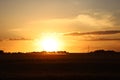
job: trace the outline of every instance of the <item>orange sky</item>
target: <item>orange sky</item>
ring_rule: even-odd
[[[110,49],[118,51],[120,51],[117,47],[120,47],[119,41],[120,41],[119,35],[120,37],[120,15],[119,17],[120,11],[119,0],[0,0],[0,29],[0,49],[2,49],[6,51],[38,51],[42,50],[41,47],[36,46],[36,40],[41,40],[43,35],[48,34],[56,34],[57,38],[59,36],[60,41],[65,45],[60,49],[65,50],[72,52],[86,52],[88,46],[91,46],[91,50],[98,49]]]

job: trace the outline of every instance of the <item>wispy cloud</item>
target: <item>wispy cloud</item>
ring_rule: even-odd
[[[15,28],[11,28],[6,30],[1,29],[0,32],[1,33],[0,36],[4,37],[6,36],[10,37],[13,36],[17,37],[15,36],[23,36],[32,37],[32,38],[36,37],[42,33],[47,32],[65,32],[80,31],[78,32],[72,33],[69,35],[77,35],[75,36],[92,34],[96,35],[111,34],[115,34],[120,32],[118,31],[102,31],[105,30],[120,30],[120,15],[119,17],[120,12],[116,12],[116,14],[114,13],[115,14],[108,12],[102,12],[98,11],[94,12],[89,11],[87,12],[82,12],[72,17],[66,18],[57,18],[43,19],[39,19],[31,21],[27,21],[29,22],[27,23],[22,27]],[[92,33],[88,31],[101,31],[99,32],[92,32]],[[84,33],[79,33],[81,32],[86,32]]]
[[[5,41],[27,41],[32,40],[34,39],[24,38],[2,38],[4,39],[0,39],[0,42]]]
[[[116,29],[120,29],[120,25],[118,23],[115,18],[116,16],[109,12],[84,12],[82,13],[81,11],[81,13],[73,17],[69,18],[56,18],[40,20],[33,21],[31,22],[26,26],[29,26],[24,28],[27,28],[23,30],[27,30],[31,29],[30,32],[31,30],[39,33],[40,32],[45,31],[49,31],[54,32],[52,31],[59,32],[63,32],[78,31],[78,30],[83,32],[84,31],[102,30]]]
[[[79,33],[81,32],[77,32],[67,33],[63,35],[65,36],[75,36],[88,35],[105,35],[116,34],[120,33],[120,30],[111,30],[109,31],[99,31],[89,32]]]
[[[120,38],[115,38],[111,39],[107,38],[100,38],[96,39],[92,39],[88,41],[120,41]]]
[[[0,42],[4,40],[0,39]]]
[[[21,38],[9,38],[10,41],[21,40],[31,40],[33,39]]]

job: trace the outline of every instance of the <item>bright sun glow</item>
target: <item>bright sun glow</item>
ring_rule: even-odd
[[[54,51],[58,51],[63,50],[63,41],[61,36],[54,34],[43,34],[41,37],[35,40],[36,49],[34,50],[39,51],[41,51],[39,50],[50,52]]]
[[[47,39],[43,39],[42,44],[41,44],[43,49],[46,51],[57,51],[58,49],[58,47],[59,45],[57,40],[53,38],[45,38]]]

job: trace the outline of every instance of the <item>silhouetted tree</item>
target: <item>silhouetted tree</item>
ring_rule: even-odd
[[[97,50],[93,52],[90,52],[91,55],[108,55],[106,56],[114,55],[118,55],[118,53],[112,50],[106,50],[108,51],[102,50]]]
[[[4,54],[4,51],[2,50],[0,50],[0,54]]]

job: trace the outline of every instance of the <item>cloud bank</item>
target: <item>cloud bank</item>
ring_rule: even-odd
[[[84,13],[81,13],[78,15],[71,18],[58,18],[45,20],[35,21],[30,23],[32,24],[28,25],[35,28],[33,29],[41,28],[39,29],[44,30],[45,28],[45,30],[53,28],[54,29],[57,31],[64,30],[62,31],[67,30],[65,31],[75,30],[73,31],[78,30],[84,31],[95,30],[110,29],[115,28],[116,21],[113,20],[115,16],[113,16],[113,15],[109,13],[95,12],[88,12]]]
[[[120,30],[94,31],[93,32],[72,32],[70,33],[70,32],[69,33],[63,33],[63,36],[65,36],[65,37],[70,37],[72,39],[72,37],[75,37],[73,38],[74,40],[80,40],[80,41],[82,40],[82,41],[112,41],[113,40],[113,41],[120,41],[119,35],[120,36]],[[75,38],[75,39],[74,38]]]
[[[88,32],[81,33],[79,32],[67,33],[63,35],[65,36],[75,36],[88,35],[107,35],[116,34],[120,33],[120,30],[112,30],[108,31],[100,31]]]
[[[7,38],[11,37],[22,36],[30,38],[29,37],[35,38],[42,33],[48,32],[48,33],[52,32],[55,33],[53,32],[60,33],[73,32],[75,33],[70,33],[65,35],[75,35],[77,36],[82,35],[86,35],[91,34],[96,35],[111,34],[115,34],[119,33],[120,27],[120,18],[119,14],[120,12],[115,12],[113,13],[109,12],[105,12],[95,11],[97,12],[87,11],[89,12],[85,11],[87,12],[82,12],[78,14],[75,16],[67,18],[61,18],[57,17],[59,18],[41,19],[43,20],[39,19],[35,20],[26,22],[24,25],[25,26],[20,27],[16,27],[7,29],[8,30],[2,30],[1,28],[0,33],[1,33],[0,36],[4,37],[6,36]],[[112,31],[113,30],[119,30],[117,31]],[[91,32],[91,31],[95,31],[96,32]],[[110,30],[111,30],[111,31],[107,31]]]

